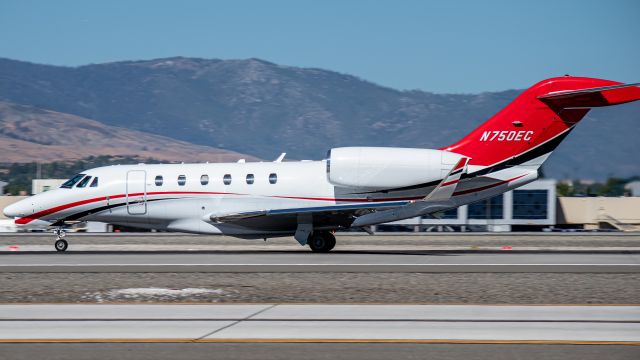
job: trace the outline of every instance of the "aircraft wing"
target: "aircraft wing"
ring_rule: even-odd
[[[296,208],[270,209],[222,214],[211,214],[210,218],[213,222],[220,223],[226,223],[259,217],[270,217],[288,215],[294,215],[314,213],[355,213],[359,211],[363,211],[384,208],[390,208],[402,206],[411,202],[409,201],[389,201],[385,202],[366,202],[358,203],[338,204],[325,206]]]

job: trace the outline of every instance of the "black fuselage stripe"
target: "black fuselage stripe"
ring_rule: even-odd
[[[472,178],[478,176],[485,175],[492,172],[496,172],[511,167],[520,165],[526,162],[552,152],[564,139],[573,129],[573,126],[563,133],[533,149],[527,151],[513,158],[490,166],[484,169],[470,174],[468,173],[462,175],[462,178]]]
[[[104,211],[128,205],[127,201],[122,203],[112,204],[103,206],[82,211],[66,217],[55,222],[54,225],[57,225],[65,222],[66,221],[74,221],[84,217],[90,215]],[[152,202],[164,200],[168,200],[179,199],[174,197],[173,198],[151,199],[147,199],[146,202]]]

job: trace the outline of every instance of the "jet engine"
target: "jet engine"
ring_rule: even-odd
[[[445,151],[426,149],[403,148],[363,147],[342,147],[329,150],[327,161],[327,175],[330,183],[337,186],[377,190],[383,189],[404,187],[442,180],[463,155]]]

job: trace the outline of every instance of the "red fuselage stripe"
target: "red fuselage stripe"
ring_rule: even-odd
[[[441,185],[442,187],[458,183],[460,181],[458,180],[452,180],[452,181],[444,183]]]

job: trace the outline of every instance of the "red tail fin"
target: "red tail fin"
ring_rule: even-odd
[[[458,142],[442,149],[460,154],[470,158],[469,165],[485,166],[504,165],[517,165],[549,154],[587,113],[591,107],[615,105],[640,99],[640,88],[635,84],[628,85],[608,80],[566,76],[542,81],[525,91],[506,107]]]

